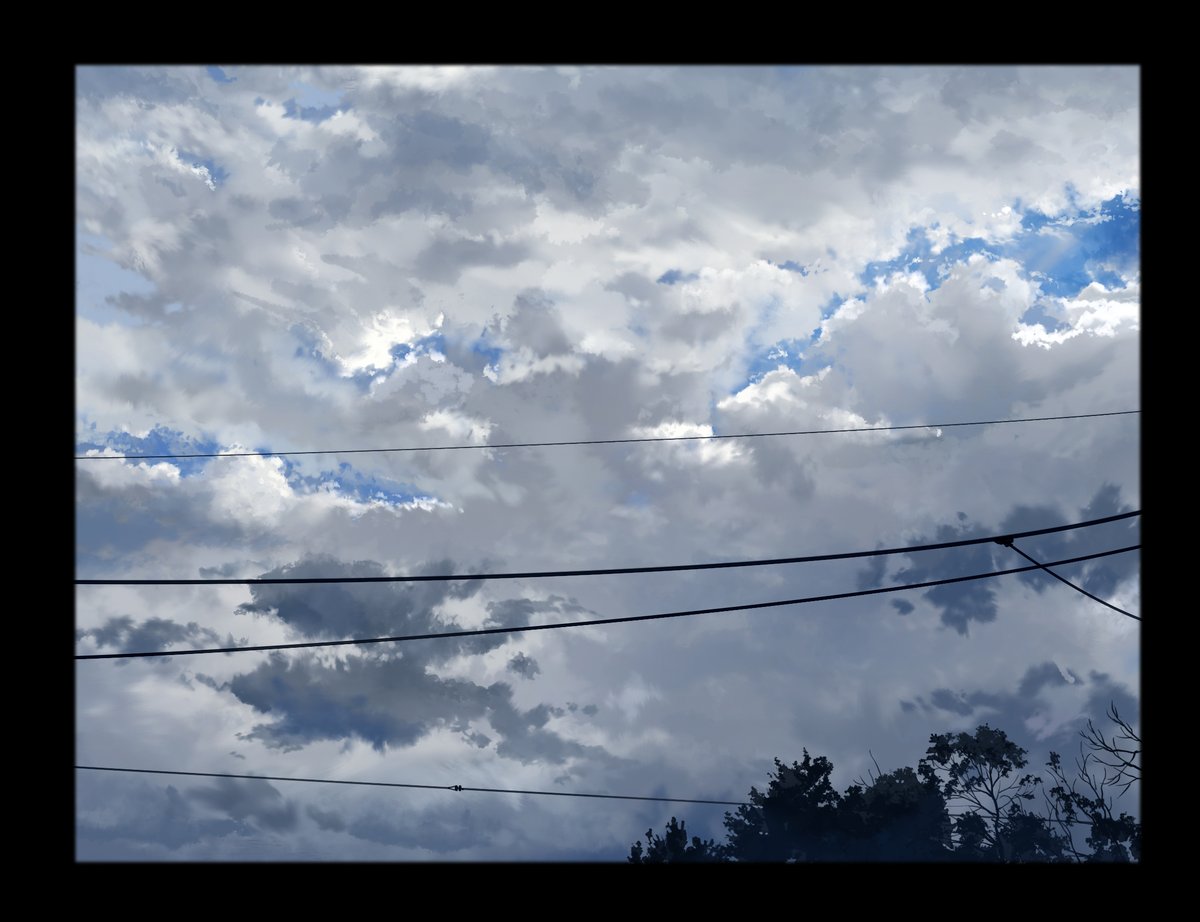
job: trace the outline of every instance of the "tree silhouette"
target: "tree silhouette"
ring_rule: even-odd
[[[1076,776],[1068,777],[1058,753],[1051,753],[1048,769],[1055,785],[1045,794],[1049,817],[1065,840],[1074,860],[1122,862],[1141,859],[1141,824],[1124,811],[1114,816],[1112,789],[1122,795],[1141,778],[1140,757],[1142,740],[1130,724],[1120,717],[1115,705],[1111,704],[1107,715],[1120,731],[1110,740],[1089,719],[1087,729],[1081,733],[1080,753],[1076,760]],[[1087,827],[1086,844],[1091,853],[1081,852],[1074,843],[1074,831],[1077,826]]]
[[[928,783],[938,785],[958,824],[970,815],[970,839],[973,849],[1002,862],[1026,860],[1057,860],[1060,851],[1047,838],[1036,835],[1022,802],[1034,801],[1041,779],[1032,773],[1018,774],[1027,764],[1025,750],[1013,743],[1004,732],[983,724],[972,734],[932,734],[926,755],[919,761],[918,772]]]
[[[805,749],[802,761],[786,767],[778,758],[766,794],[752,787],[749,796],[751,804],[739,807],[734,814],[725,814],[729,849],[739,860],[764,861],[813,860],[834,850],[840,798],[829,779],[833,766],[826,757],[812,759]]]
[[[705,841],[695,836],[688,842],[685,823],[681,822],[677,823],[676,818],[672,817],[666,828],[663,837],[657,837],[650,828],[646,833],[647,845],[644,851],[640,840],[634,843],[628,861],[635,864],[642,863],[686,863],[719,861],[723,858],[724,846],[718,846],[713,839]]]
[[[951,822],[945,801],[936,783],[923,779],[909,766],[874,777],[869,785],[856,784],[847,789],[841,804],[841,824],[845,837],[842,857],[847,860],[870,861],[943,861],[951,856]]]
[[[1040,776],[1027,772],[1027,753],[1003,732],[984,723],[971,733],[933,734],[917,768],[903,767],[859,780],[840,794],[831,783],[833,764],[824,756],[813,757],[804,749],[802,760],[788,765],[776,758],[766,791],[751,787],[748,803],[725,815],[726,843],[687,837],[685,824],[672,817],[661,838],[647,829],[645,848],[640,840],[632,844],[629,863],[741,861],[794,862],[845,861],[968,861],[1013,863],[1141,860],[1141,825],[1130,814],[1114,812],[1112,790],[1124,794],[1140,777],[1141,737],[1112,707],[1108,715],[1120,731],[1110,740],[1088,720],[1074,777],[1069,777],[1057,753],[1050,753],[1048,790]],[[1033,812],[1040,791],[1045,812]],[[1086,830],[1085,844],[1077,842],[1077,831]]]

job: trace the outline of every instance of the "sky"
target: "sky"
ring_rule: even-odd
[[[1034,529],[1141,509],[1139,416],[943,429],[937,423],[1139,410],[1140,216],[1139,70],[1133,67],[211,67],[79,67],[76,72],[75,434],[76,460],[76,578],[121,579],[474,573],[684,564],[864,550]],[[371,646],[75,663],[77,765],[732,800],[766,784],[775,757],[828,756],[839,789],[873,769],[916,764],[933,733],[999,726],[1030,751],[1032,764],[1077,751],[1079,729],[1113,703],[1136,724],[1140,686],[1138,624],[1039,574],[934,589],[664,621]],[[79,861],[623,861],[633,841],[679,815],[692,833],[721,838],[724,807],[76,771],[76,850]],[[819,595],[1023,565],[1012,550],[990,545],[853,561],[679,573],[493,581],[263,586],[76,586],[77,654],[336,639],[635,615]],[[865,432],[731,440],[360,454],[340,450],[835,429]],[[1132,552],[1062,569],[1090,592],[1140,614],[1139,556]],[[1138,519],[1018,542],[1032,556],[1052,560],[1138,543]],[[136,455],[312,450],[327,454],[138,461]]]

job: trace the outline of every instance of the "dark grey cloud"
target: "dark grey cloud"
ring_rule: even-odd
[[[511,685],[499,681],[485,687],[464,679],[443,678],[428,671],[423,662],[403,656],[391,660],[349,656],[327,667],[311,656],[273,656],[250,672],[238,675],[229,684],[229,691],[239,700],[274,719],[254,726],[245,736],[277,749],[294,750],[320,740],[362,739],[381,752],[388,747],[411,746],[435,729],[449,728],[463,734],[478,746],[483,737],[468,730],[471,721],[486,720],[498,736],[497,754],[522,761],[560,763],[573,756],[604,757],[603,750],[570,741],[545,727],[553,712],[547,704],[522,711],[514,705]]]
[[[204,673],[195,673],[191,677],[199,683],[216,691],[225,691],[228,687],[228,682],[220,681]]]
[[[939,611],[942,623],[966,637],[971,622],[986,623],[995,620],[998,613],[995,590],[984,580],[933,587],[921,595]],[[908,557],[914,563],[899,570],[895,575],[896,583],[922,582],[994,569],[994,555],[990,545],[984,544],[944,551],[926,552]],[[979,536],[987,532],[981,526],[968,523],[957,526],[941,525],[932,538],[919,537],[914,543],[939,543]]]
[[[374,219],[414,211],[429,214],[443,214],[451,218],[458,218],[470,212],[472,205],[468,197],[426,186],[397,185],[387,190],[371,207],[370,214]]]
[[[215,566],[202,566],[198,568],[198,575],[202,578],[210,579],[215,578],[233,578],[262,572],[265,566],[261,561],[245,560],[231,561]]]
[[[541,671],[535,659],[523,653],[519,653],[510,659],[507,665],[507,670],[527,679],[532,679]]]
[[[887,560],[884,556],[868,558],[867,562],[858,572],[856,576],[856,588],[861,589],[877,588],[882,585],[887,567]]]
[[[116,96],[124,96],[138,100],[139,106],[147,108],[163,105],[189,103],[209,107],[198,92],[197,81],[202,78],[198,71],[175,69],[165,71],[161,68],[93,66],[75,68],[75,93],[82,99],[94,103]]]
[[[311,204],[297,197],[288,197],[271,201],[268,206],[268,213],[273,217],[286,224],[301,227],[320,221],[322,217],[322,211],[316,208]]]
[[[656,307],[660,307],[662,303],[662,290],[654,280],[643,274],[631,271],[627,271],[605,282],[604,289],[622,294],[627,298],[636,299],[640,302]]]
[[[293,750],[318,740],[364,739],[380,752],[388,746],[410,746],[434,729],[445,726],[466,727],[466,722],[486,716],[492,705],[504,706],[512,692],[503,682],[486,687],[464,680],[441,678],[427,672],[423,664],[402,656],[398,659],[371,659],[352,655],[332,666],[323,666],[311,656],[274,656],[250,672],[237,675],[230,683],[231,694],[274,720],[256,726],[246,735],[276,749]]]
[[[1122,718],[1136,726],[1139,720],[1140,702],[1136,692],[1113,678],[1109,674],[1093,670],[1088,673],[1088,683],[1089,695],[1086,708],[1087,715],[1091,716],[1096,726],[1103,726],[1107,736],[1112,736],[1111,729],[1103,718],[1110,706],[1115,706]]]
[[[710,311],[692,311],[680,313],[668,317],[659,325],[663,336],[685,342],[693,346],[720,338],[735,328],[743,314],[735,305],[726,308]]]
[[[433,162],[441,163],[460,173],[486,161],[489,154],[490,132],[482,125],[468,122],[430,109],[424,109],[410,114],[400,115],[391,124],[395,145],[392,155],[398,163],[425,166]]]
[[[104,810],[83,808],[77,816],[77,857],[83,861],[109,858],[146,859],[170,857],[173,852],[186,854],[190,847],[231,838],[248,841],[294,833],[298,829],[299,806],[264,780],[218,779],[215,784],[181,789],[172,784],[155,784],[149,781],[89,777],[82,780],[91,802],[104,801]]]
[[[214,785],[193,790],[188,795],[192,800],[229,816],[234,820],[248,822],[265,831],[274,832],[286,832],[295,829],[298,821],[298,812],[296,803],[285,798],[283,794],[267,781],[223,778],[216,780]]]
[[[988,158],[998,164],[1004,164],[1015,160],[1053,162],[1063,162],[1063,158],[1034,141],[1030,137],[1017,134],[1007,129],[1000,129],[991,139],[991,150]]]
[[[964,696],[944,688],[934,690],[930,696],[931,703],[936,707],[942,710],[961,715],[968,715],[974,712],[974,705],[966,700]]]
[[[305,810],[306,814],[324,831],[341,832],[346,829],[346,822],[338,812],[323,810],[313,805],[308,805]]]
[[[251,600],[238,608],[238,613],[277,618],[303,638],[369,637],[454,630],[455,623],[440,618],[437,610],[444,602],[472,598],[483,584],[479,580],[406,583],[251,585]],[[308,576],[375,577],[387,575],[381,563],[365,560],[345,562],[328,555],[317,555],[262,573],[263,578],[302,578]],[[409,646],[404,655],[424,661],[441,661],[466,650],[481,652],[504,643],[504,638],[475,637],[428,642]],[[428,562],[414,570],[412,575],[429,575],[456,572],[452,560]]]
[[[1004,534],[1055,526],[1132,511],[1132,507],[1122,502],[1118,486],[1103,483],[1089,503],[1074,513],[1052,506],[1015,506],[996,527],[968,522],[961,512],[959,525],[940,525],[933,537],[916,538],[913,543],[936,543],[993,534]],[[1025,559],[997,545],[985,544],[906,557],[913,563],[896,571],[896,582],[917,582],[1025,565]],[[1106,550],[1137,542],[1138,518],[1102,526],[1022,539],[1016,544],[1036,559],[1044,562]],[[972,622],[987,623],[997,618],[996,590],[985,580],[934,587],[922,596],[940,610],[942,622],[965,636]],[[1139,554],[1131,553],[1097,561],[1080,570],[1075,567],[1063,568],[1062,575],[1099,596],[1113,592],[1119,583],[1137,573]],[[882,558],[874,558],[857,573],[858,588],[867,588],[881,583],[887,565]],[[1032,571],[1016,577],[1039,591],[1070,591],[1042,571]],[[898,599],[892,604],[905,615],[912,610],[911,604]]]
[[[120,293],[106,297],[106,302],[134,317],[151,321],[160,319],[166,316],[166,307],[169,302],[167,298],[160,294],[138,294],[127,292]]]
[[[606,438],[639,426],[652,427],[662,423],[704,419],[709,412],[713,395],[706,375],[698,372],[674,371],[654,375],[649,386],[645,368],[641,361],[588,355],[579,373],[553,372],[506,386],[503,402],[494,395],[478,404],[503,424],[505,432],[514,436],[538,425],[524,411],[531,400],[553,400],[566,416],[566,420],[582,438]],[[645,454],[606,453],[603,460],[606,466],[634,489],[646,487]]]
[[[704,405],[708,397],[694,390],[699,378],[692,376],[687,380],[664,376],[655,390],[647,391],[637,363],[580,357],[585,363],[579,374],[559,369],[533,375],[497,388],[487,379],[476,380],[466,404],[472,411],[493,423],[490,438],[492,442],[595,437],[608,437],[633,425],[643,425],[662,417],[676,418],[677,407]],[[520,466],[504,472],[506,479],[532,473],[529,485],[537,484],[537,466],[544,461],[539,455],[526,454]],[[610,464],[624,464],[620,455],[612,455],[604,460]],[[634,457],[627,469],[634,476],[638,475]],[[538,414],[529,414],[529,406],[539,406]],[[481,477],[492,472],[484,468]],[[630,403],[619,400],[628,395]]]
[[[1030,667],[1018,686],[1017,694],[1022,697],[1035,697],[1043,687],[1070,684],[1063,674],[1061,669],[1054,662],[1046,662],[1039,665]],[[1071,673],[1073,680],[1079,681],[1077,676]]]
[[[607,755],[601,747],[583,745],[563,737],[544,726],[555,712],[548,706],[543,704],[524,712],[519,711],[515,708],[497,708],[489,716],[490,723],[501,736],[496,750],[498,755],[525,763],[540,762],[559,764],[566,762],[569,758],[584,756],[601,765],[607,760]]]
[[[93,860],[111,855],[113,846],[122,842],[141,845],[144,852],[146,843],[152,843],[173,851],[208,838],[248,834],[252,831],[247,824],[234,819],[216,819],[199,816],[188,799],[173,785],[161,786],[144,784],[119,797],[108,791],[109,809],[108,813],[85,813],[76,819],[77,857]]]
[[[1017,682],[1014,690],[977,689],[968,691],[939,688],[931,691],[928,705],[919,696],[917,700],[929,714],[941,713],[959,718],[966,717],[1001,729],[1038,759],[1053,749],[1066,757],[1079,749],[1080,733],[1089,718],[1107,731],[1109,725],[1105,714],[1111,702],[1115,702],[1122,716],[1136,720],[1138,711],[1136,698],[1129,689],[1106,674],[1090,670],[1086,680],[1069,668],[1065,670],[1070,682],[1056,663],[1044,662],[1029,667]],[[1078,716],[1040,733],[1036,729],[1045,725],[1048,707],[1045,691],[1076,685],[1085,693],[1080,698]],[[911,702],[900,702],[906,712],[913,711]]]
[[[417,276],[424,280],[446,284],[453,284],[465,270],[477,266],[511,267],[530,257],[532,251],[527,244],[515,241],[478,240],[467,238],[438,237],[417,256],[414,267]]]
[[[775,440],[763,439],[750,448],[755,469],[760,481],[775,490],[785,493],[792,502],[808,499],[816,493],[817,486],[811,461],[797,454],[796,448]]]
[[[236,545],[245,533],[237,521],[208,516],[197,510],[191,498],[180,491],[167,491],[150,481],[102,482],[99,471],[80,463],[76,473],[76,540],[82,558],[129,553],[156,540],[180,540],[201,544],[211,541]],[[134,393],[142,394],[141,384],[130,384]]]
[[[100,386],[103,393],[127,404],[134,407],[145,406],[148,400],[147,394],[153,383],[149,376],[134,374],[120,373],[112,376]]]
[[[280,140],[272,149],[271,162],[287,171],[301,195],[295,197],[300,205],[296,213],[275,215],[286,222],[315,215],[320,228],[334,221],[345,227],[365,227],[382,218],[410,213],[423,216],[438,215],[460,219],[472,213],[475,183],[458,176],[450,183],[442,153],[449,153],[453,170],[472,166],[473,153],[468,150],[450,152],[437,136],[438,132],[411,131],[398,120],[376,112],[371,114],[372,127],[380,139],[382,150],[370,157],[364,153],[361,139],[343,136],[329,137],[322,150],[293,147]],[[465,129],[486,136],[488,128],[472,124]],[[456,120],[442,119],[443,129]]]
[[[516,828],[494,811],[481,811],[467,806],[448,805],[422,810],[416,818],[406,817],[402,818],[373,813],[364,815],[349,823],[346,831],[354,837],[381,844],[424,849],[442,855],[488,846],[502,833]]]
[[[231,634],[223,638],[211,629],[205,628],[194,622],[183,624],[163,618],[153,617],[139,623],[129,616],[119,616],[108,619],[99,627],[76,631],[76,638],[92,637],[97,646],[129,651],[152,651],[165,650],[175,645],[185,643],[189,646],[231,646],[246,642],[244,638],[236,641]]]
[[[955,585],[934,587],[925,594],[925,598],[942,610],[942,622],[965,636],[968,632],[970,621],[985,623],[995,620],[997,613],[994,589],[976,583],[967,583]],[[987,554],[972,554],[972,558],[982,565],[989,559]]]
[[[521,292],[515,299],[513,310],[503,323],[502,327],[505,338],[515,346],[528,348],[538,357],[565,354],[572,352],[572,344],[562,327],[560,315],[550,299],[542,292],[535,290]]]
[[[486,720],[498,737],[497,754],[525,762],[546,761],[558,763],[586,753],[602,757],[602,750],[577,744],[546,728],[549,717],[562,712],[544,704],[522,711],[513,704],[511,687],[502,681],[485,686],[463,679],[438,677],[431,669],[459,653],[480,653],[506,642],[503,636],[440,640],[409,644],[395,651],[374,651],[363,656],[351,655],[328,666],[313,656],[272,656],[250,672],[239,674],[221,687],[273,720],[254,726],[245,737],[289,751],[319,740],[363,739],[380,751],[390,746],[410,746],[437,728],[449,727],[479,747],[489,746],[490,736],[468,728],[472,721]],[[308,638],[344,632],[362,636],[382,633],[445,631],[454,626],[436,618],[434,610],[445,599],[470,597],[479,589],[478,581],[463,583],[273,585],[251,587],[255,600],[238,610],[276,616]],[[578,614],[587,609],[556,595],[543,602],[519,599],[488,602],[489,625],[527,624],[541,613]],[[331,559],[312,559],[277,570],[271,575],[378,575],[383,571],[376,562],[341,563]],[[539,671],[535,660],[522,654],[513,658],[509,668],[529,679]],[[430,564],[428,570],[446,572],[454,569],[450,561]]]
[[[1016,545],[1041,562],[1088,554],[1138,543],[1140,539],[1140,516],[1105,525],[1019,540]],[[1134,507],[1123,500],[1121,488],[1117,484],[1105,483],[1100,485],[1090,501],[1076,512],[1068,512],[1049,506],[1017,506],[1000,524],[999,532],[1014,532],[1100,518],[1133,511]],[[1111,594],[1119,583],[1129,579],[1139,572],[1141,554],[1133,552],[1064,568],[1060,571],[1064,577],[1103,598]],[[1068,591],[1056,580],[1040,570],[1017,577],[1039,591]]]
[[[546,613],[554,613],[574,616],[577,620],[580,615],[595,613],[573,600],[552,594],[546,600],[538,601],[521,598],[509,599],[486,603],[491,621],[500,626],[514,626],[539,622],[535,615]]]

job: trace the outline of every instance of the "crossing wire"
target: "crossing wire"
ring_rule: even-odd
[[[77,660],[130,659],[297,649],[404,642],[429,639],[507,634],[678,618],[709,614],[770,608],[828,601],[946,585],[1038,570],[1046,566],[1062,566],[1133,551],[1141,548],[1140,543],[1124,547],[1041,564],[901,585],[792,599],[634,616],[627,616],[536,625],[472,629],[455,631],[331,641],[319,641],[165,651],[149,651],[74,655]]]
[[[75,770],[118,772],[254,780],[349,785],[394,788],[444,790],[459,792],[471,792],[570,797],[675,803],[724,805],[737,806],[750,805],[742,801],[735,801],[612,794],[477,787],[458,785],[438,785],[392,782],[381,782],[223,773],[76,765]]]
[[[910,425],[781,431],[774,432],[676,436],[665,436],[508,443],[374,448],[192,453],[174,453],[131,455],[75,455],[74,460],[86,461],[105,460],[155,460],[246,457],[275,457],[332,454],[356,454],[524,448],[736,439],[835,434],[858,432],[879,432],[983,426],[1033,422],[1085,419],[1140,414],[1140,409],[1096,413]]]
[[[1073,583],[1051,570],[1047,566],[1040,563],[1013,543],[1013,536],[1005,538],[996,539],[996,543],[1007,546],[1021,556],[1030,561],[1056,579],[1091,599],[1113,610],[1134,620],[1141,621],[1141,617],[1118,607],[1104,600]]]
[[[979,537],[945,542],[871,550],[780,558],[674,565],[499,573],[398,576],[286,577],[191,579],[154,578],[146,579],[75,579],[76,585],[266,585],[291,584],[370,583],[389,583],[548,578],[691,571],[777,565],[853,559],[947,549],[998,542],[1002,539],[1024,538],[1090,527],[1140,516],[1141,509],[1077,523],[1018,532],[1000,536]]]

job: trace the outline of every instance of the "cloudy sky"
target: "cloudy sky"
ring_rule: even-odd
[[[615,567],[777,557],[911,544],[1067,523],[1139,508],[1139,417],[797,437],[511,449],[136,461],[137,454],[315,450],[883,427],[1139,408],[1139,76],[1136,68],[406,68],[80,67],[76,85],[76,454],[112,457],[75,463],[78,578],[333,576]],[[1134,718],[1139,684],[1138,625],[1047,578],[1020,576],[944,589],[659,622],[384,646],[76,663],[76,760],[87,765],[738,800],[766,782],[772,759],[827,754],[840,787],[872,768],[915,764],[932,732],[1002,726],[1042,761],[1112,702]],[[677,814],[697,833],[720,836],[722,807],[76,772],[76,854],[82,860],[623,860],[633,840]],[[353,585],[77,587],[77,653],[347,638],[630,615],[823,594],[1022,565],[1011,550],[988,546],[883,559],[693,573],[514,581]],[[1063,570],[1112,603],[1140,612],[1138,555],[1126,554]],[[1045,560],[1137,543],[1136,519],[1021,544]]]

